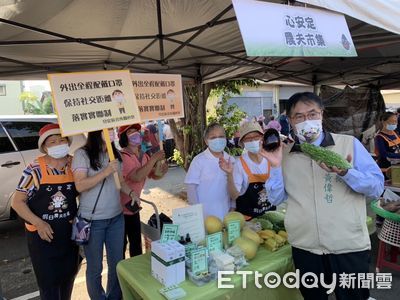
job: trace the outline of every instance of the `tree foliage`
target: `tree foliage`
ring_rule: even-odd
[[[54,113],[51,96],[43,97],[40,101],[39,99],[36,95],[31,92],[23,92],[20,96],[20,101],[22,102],[23,108],[25,114],[50,114]]]
[[[243,86],[255,86],[258,84],[253,80],[236,80],[234,81],[224,82],[217,86],[211,91],[210,95],[217,97],[220,99],[216,107],[215,115],[208,116],[207,121],[208,124],[212,123],[216,123],[221,124],[224,128],[226,132],[227,137],[229,138],[233,137],[236,131],[238,130],[240,121],[245,117],[245,113],[239,109],[239,107],[235,104],[229,104],[228,101],[232,96],[241,94]]]
[[[232,137],[237,130],[240,122],[244,118],[244,113],[235,105],[229,105],[228,100],[234,95],[241,94],[243,86],[257,86],[256,80],[251,79],[225,81],[212,84],[200,85],[184,85],[185,117],[182,122],[177,123],[171,120],[170,125],[175,138],[176,146],[173,158],[177,164],[181,166],[186,170],[188,169],[191,161],[197,154],[204,150],[205,146],[202,136],[207,123],[216,122],[224,126],[228,137]],[[210,116],[206,122],[206,112],[205,108],[206,100],[209,95],[220,98],[220,100],[216,108],[216,112],[215,116]]]

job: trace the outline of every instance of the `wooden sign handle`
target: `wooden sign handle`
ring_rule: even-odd
[[[115,159],[114,153],[112,147],[110,138],[109,134],[108,129],[103,129],[103,134],[106,144],[107,150],[110,160],[110,161],[114,161]],[[118,172],[115,172],[113,175],[117,189],[121,190],[121,185],[119,179]]]
[[[163,150],[163,134],[162,130],[163,124],[162,125],[161,120],[158,120],[157,123],[159,139],[159,144],[160,150]]]

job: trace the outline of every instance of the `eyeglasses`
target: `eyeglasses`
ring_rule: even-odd
[[[322,112],[319,112],[313,111],[306,114],[296,114],[295,116],[291,117],[296,123],[300,123],[305,121],[308,120],[317,120],[321,118]]]
[[[256,135],[250,136],[245,136],[242,140],[242,142],[250,142],[260,140],[262,139],[262,135],[260,134]]]

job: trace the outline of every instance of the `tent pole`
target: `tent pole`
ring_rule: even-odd
[[[165,65],[166,63],[164,60],[164,47],[163,36],[162,21],[161,4],[161,0],[157,0],[157,13],[158,31],[158,35],[160,54],[160,63],[161,65]]]
[[[231,4],[215,17],[210,21],[205,24],[197,31],[185,41],[180,43],[180,45],[168,55],[165,59],[167,60],[175,55],[180,51],[199,35],[203,32],[208,28],[214,26],[214,23],[217,21],[224,15],[233,8],[233,5]]]

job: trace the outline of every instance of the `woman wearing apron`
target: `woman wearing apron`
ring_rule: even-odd
[[[386,172],[391,165],[390,159],[398,159],[400,163],[400,138],[398,134],[395,130],[397,126],[397,115],[391,112],[386,112],[381,116],[382,128],[375,137],[375,153],[377,157],[377,162],[379,166],[384,174],[386,179]]]
[[[377,163],[385,177],[385,180],[389,179],[387,173],[390,169],[392,162],[390,161],[398,160],[400,163],[400,138],[398,134],[395,130],[397,126],[397,115],[391,112],[385,112],[381,117],[381,129],[375,137],[375,154],[377,158]],[[383,217],[376,215],[376,224],[378,227],[382,226],[384,219]]]
[[[270,164],[265,158],[261,156],[260,152],[263,135],[263,131],[260,125],[256,122],[245,122],[239,129],[240,136],[239,140],[239,144],[246,150],[236,162],[234,166],[222,158],[220,161],[220,166],[228,175],[228,186],[230,197],[236,200],[236,211],[240,212],[250,219],[262,215],[267,211],[277,209],[268,200],[268,196],[264,184],[269,177],[271,168]]]
[[[40,291],[41,299],[58,300],[70,299],[75,277],[78,271],[79,261],[78,247],[71,239],[72,221],[77,211],[76,198],[78,194],[76,190],[70,166],[71,158],[68,154],[69,150],[69,139],[62,137],[58,124],[47,124],[40,130],[38,145],[40,151],[46,155],[38,158],[24,170],[23,174],[13,198],[12,203],[13,208],[25,222],[29,253]]]

